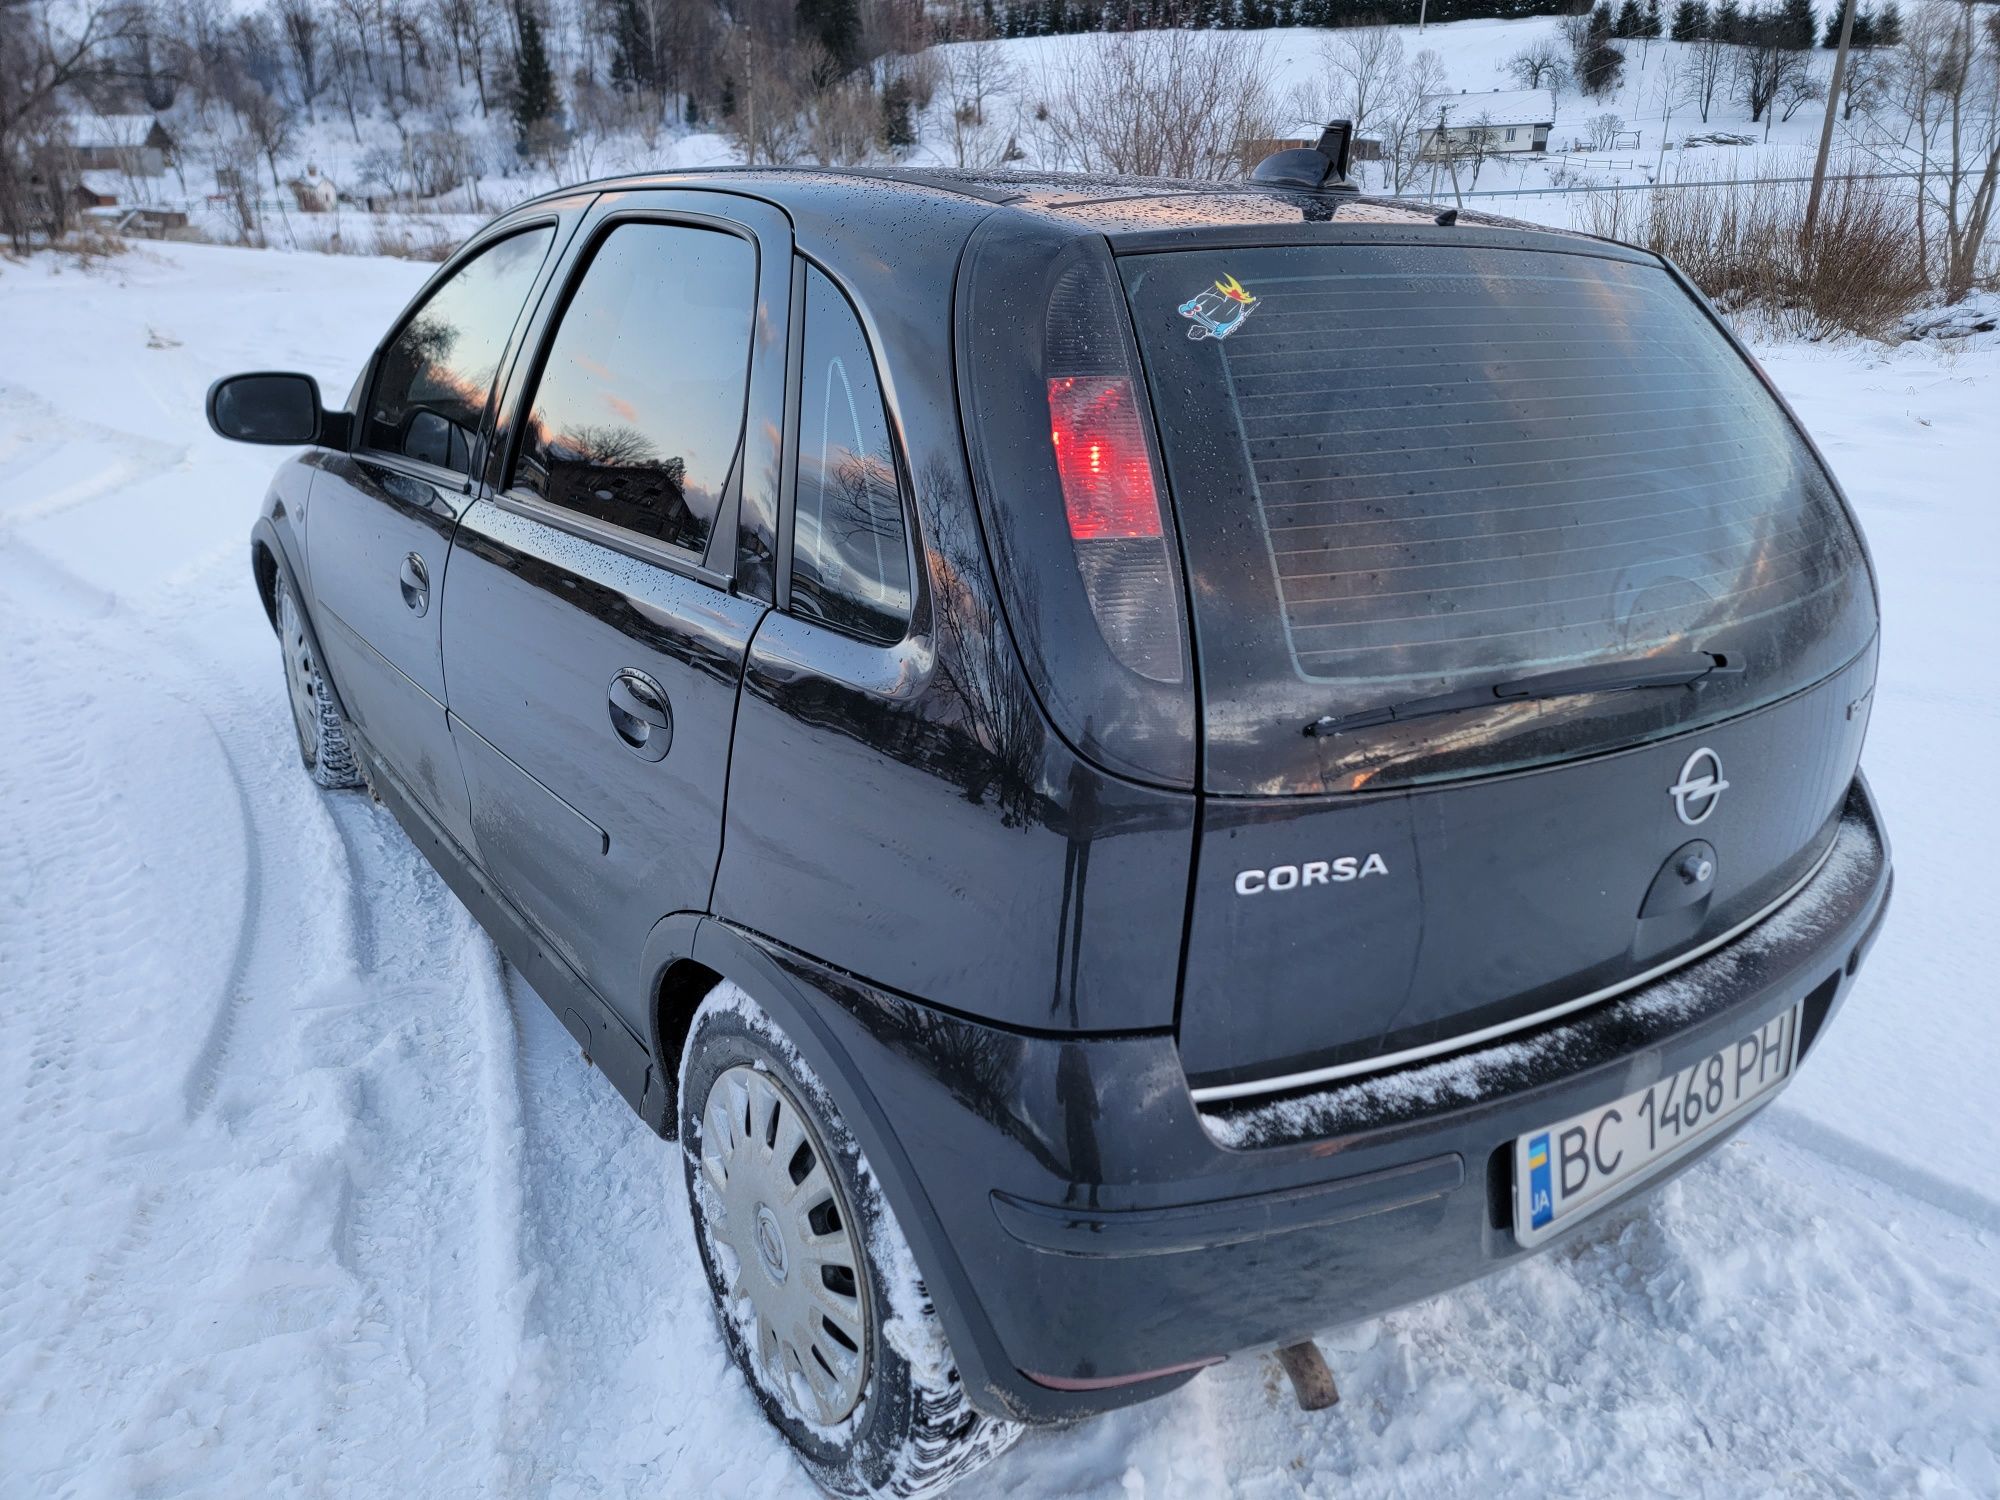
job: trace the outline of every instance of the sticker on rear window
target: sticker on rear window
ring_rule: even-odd
[[[1239,327],[1256,308],[1259,299],[1251,294],[1232,276],[1227,276],[1179,306],[1178,313],[1195,324],[1186,331],[1189,339],[1225,338]]]

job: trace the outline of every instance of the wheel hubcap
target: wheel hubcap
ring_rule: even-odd
[[[798,1416],[823,1426],[840,1422],[857,1407],[867,1379],[872,1319],[851,1210],[815,1130],[790,1092],[769,1073],[738,1065],[720,1075],[711,1088],[703,1114],[701,1165],[718,1207],[707,1226],[713,1241],[732,1252],[721,1265],[732,1307],[749,1306],[745,1326],[770,1387],[788,1401]]]
[[[315,727],[318,715],[317,692],[317,673],[297,605],[288,588],[280,591],[278,603],[280,643],[290,703],[302,752],[310,759],[316,749]]]

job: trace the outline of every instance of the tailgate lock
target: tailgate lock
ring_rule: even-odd
[[[1694,840],[1678,848],[1669,856],[1653,881],[1639,912],[1641,920],[1704,901],[1713,890],[1717,869],[1717,859],[1714,847],[1704,840]]]

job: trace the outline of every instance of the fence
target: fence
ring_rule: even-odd
[[[1726,188],[1805,184],[1812,180],[1810,176],[1784,176],[1780,177],[1659,181],[1628,184],[1609,184],[1509,189],[1468,190],[1451,195],[1459,199],[1540,197],[1704,188]],[[1924,174],[1909,172],[1841,173],[1829,173],[1828,181],[1919,180]],[[1400,199],[1435,201],[1445,194],[1432,192],[1402,192],[1378,195]],[[1938,180],[1940,173],[1929,173],[1931,180]]]

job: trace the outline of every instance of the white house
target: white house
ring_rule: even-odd
[[[1456,155],[1476,150],[1489,154],[1545,151],[1555,117],[1555,99],[1548,89],[1435,94],[1425,99],[1425,121],[1420,150],[1423,155]]]

